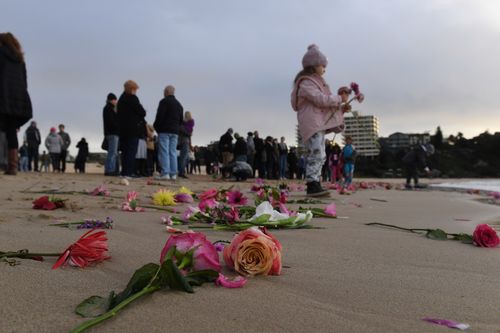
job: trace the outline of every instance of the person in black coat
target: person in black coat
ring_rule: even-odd
[[[418,168],[423,168],[427,173],[431,172],[427,166],[426,161],[426,156],[434,153],[434,147],[431,145],[424,146],[419,144],[411,149],[403,158],[402,161],[404,165],[404,170],[406,178],[406,188],[411,190],[411,180],[413,177],[415,189],[422,187],[418,182]]]
[[[236,142],[234,146],[234,161],[248,162],[247,161],[247,144],[244,138],[237,133],[235,133],[234,137],[236,138]]]
[[[75,167],[75,172],[85,173],[85,166],[89,153],[88,143],[86,142],[85,138],[82,138],[78,143],[76,146],[78,148],[78,152],[75,161],[74,169]]]
[[[136,93],[139,88],[138,84],[131,80],[129,80],[124,83],[124,91],[118,101],[117,108],[118,120],[120,131],[120,145],[122,152],[122,170],[121,175],[124,177],[136,177],[135,173],[135,158],[137,150],[139,137],[143,134],[144,128],[144,119],[146,112],[136,95]]]
[[[105,141],[107,145],[107,154],[105,163],[105,167],[104,171],[106,176],[114,176],[118,175],[118,156],[119,134],[119,123],[116,106],[117,104],[117,98],[115,94],[109,93],[107,96],[106,104],[103,110],[103,121]]]
[[[169,85],[164,90],[164,98],[160,101],[153,126],[158,134],[158,159],[161,169],[161,175],[156,179],[160,180],[175,179],[177,178],[178,165],[177,162],[177,147],[179,132],[183,122],[184,111],[182,105],[175,97],[175,87]]]
[[[0,33],[0,130],[5,131],[8,149],[8,166],[5,173],[11,175],[17,174],[18,155],[17,151],[18,147],[17,132],[19,128],[32,118],[32,107],[30,98],[27,89],[27,77],[24,57],[20,43],[13,34],[9,33]]]
[[[254,176],[257,169],[259,178],[265,178],[266,176],[266,162],[267,158],[266,154],[264,141],[263,139],[259,137],[259,135],[258,131],[254,131],[254,136],[255,152],[256,150],[254,161]]]

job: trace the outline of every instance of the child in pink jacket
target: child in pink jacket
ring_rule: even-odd
[[[341,104],[347,102],[347,94],[338,95],[332,95],[329,87],[322,76],[328,63],[326,56],[320,52],[319,47],[313,44],[309,46],[302,60],[303,69],[297,74],[294,83],[294,88],[291,95],[291,103],[293,108],[297,113],[299,131],[306,149],[306,172],[307,196],[320,196],[330,194],[320,184],[321,170],[326,158],[325,149],[325,135],[332,132],[338,133],[344,130],[344,121],[343,112],[348,111],[348,105]]]

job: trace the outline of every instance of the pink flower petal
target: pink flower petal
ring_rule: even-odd
[[[332,202],[332,203],[326,206],[324,210],[325,213],[331,216],[334,216],[334,218],[337,214],[336,210],[336,206],[335,203]]]
[[[221,286],[225,288],[240,288],[244,286],[247,282],[247,279],[243,277],[239,276],[232,280],[220,273],[219,272],[219,276],[216,280],[215,283],[217,286]]]
[[[455,328],[460,330],[464,330],[469,329],[470,325],[464,323],[460,323],[452,320],[441,319],[433,318],[423,318],[424,321],[435,324],[448,327],[449,328]]]

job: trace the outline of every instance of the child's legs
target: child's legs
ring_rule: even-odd
[[[346,163],[345,162],[344,167],[345,184],[349,185],[351,184],[354,170],[354,164],[350,163]]]
[[[306,154],[306,182],[312,182],[314,181],[319,182],[324,161],[326,157],[325,152],[325,131],[315,133],[305,144]]]

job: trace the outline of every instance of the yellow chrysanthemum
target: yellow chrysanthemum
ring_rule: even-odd
[[[183,186],[181,187],[180,187],[178,191],[177,192],[177,193],[182,194],[187,194],[192,195],[195,193],[191,191],[187,188]]]
[[[155,205],[166,206],[171,206],[176,205],[175,198],[175,193],[171,191],[163,189],[160,189],[160,190],[154,193],[152,197],[153,197],[153,201]]]

